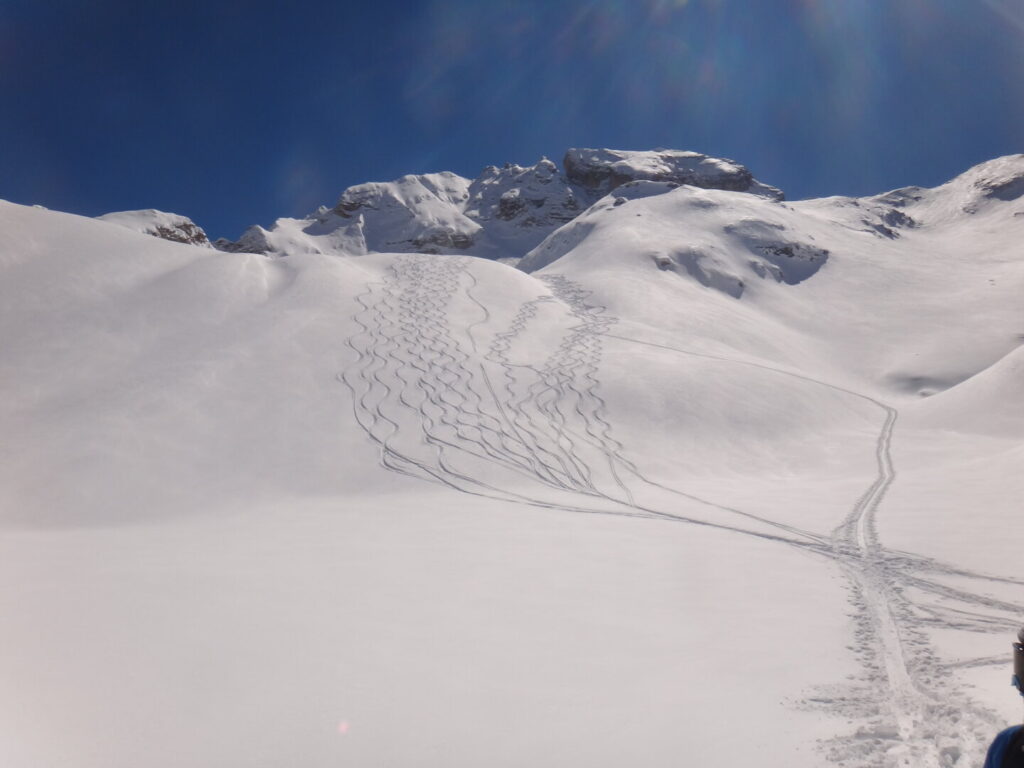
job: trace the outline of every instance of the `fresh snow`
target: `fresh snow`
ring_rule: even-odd
[[[623,180],[598,200],[550,164],[489,170],[474,182],[444,173],[355,188],[308,220],[285,219],[222,252],[146,236],[145,229],[0,202],[0,430],[0,600],[6,620],[0,639],[0,765],[90,768],[251,765],[594,766],[728,765],[979,766],[990,737],[1021,714],[1009,680],[1009,644],[1024,616],[1017,500],[1024,494],[1024,308],[1024,155],[988,162],[933,190],[908,188],[869,198],[798,201],[649,177]],[[433,230],[433,254],[417,253],[412,240]],[[388,232],[403,246],[386,253]]]

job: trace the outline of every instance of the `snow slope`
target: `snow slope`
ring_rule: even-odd
[[[993,160],[934,190],[900,190],[873,198],[803,201],[647,179],[626,180],[582,210],[524,247],[519,268],[462,254],[372,253],[368,216],[393,217],[444,196],[464,207],[436,231],[473,233],[526,214],[500,180],[541,185],[545,168],[493,170],[491,188],[440,175],[365,190],[349,220],[335,212],[259,234],[276,242],[270,256],[176,244],[94,220],[0,202],[0,430],[0,600],[8,620],[0,641],[0,762],[11,766],[500,765],[977,765],[995,728],[1020,716],[1008,679],[1009,642],[1024,610],[1017,500],[1021,497],[1024,198],[1016,192],[1024,158]]]

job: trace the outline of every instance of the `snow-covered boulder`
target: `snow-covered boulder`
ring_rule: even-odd
[[[189,218],[178,214],[164,212],[153,209],[138,210],[108,213],[97,218],[135,231],[171,241],[201,246],[210,247],[210,243],[205,232]]]

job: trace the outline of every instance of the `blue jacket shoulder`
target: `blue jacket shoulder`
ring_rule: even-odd
[[[984,768],[1000,768],[1008,746],[1010,742],[1016,734],[1023,726],[1018,725],[1006,729],[996,736],[988,751],[984,765]]]

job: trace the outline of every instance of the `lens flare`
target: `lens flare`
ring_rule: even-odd
[[[985,5],[1019,31],[1024,33],[1024,10],[1018,2],[1013,4],[999,0],[982,0]]]

